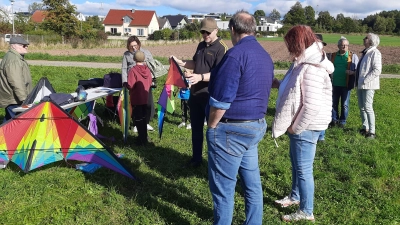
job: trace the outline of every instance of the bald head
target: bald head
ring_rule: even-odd
[[[240,34],[254,35],[256,31],[256,21],[254,17],[246,11],[242,10],[238,10],[232,17],[229,22],[229,29],[232,30],[232,27],[235,32],[235,33]]]

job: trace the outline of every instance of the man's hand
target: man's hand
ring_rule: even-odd
[[[189,85],[193,85],[196,84],[201,81],[202,78],[200,74],[196,74],[188,72],[185,72],[185,76],[189,84]]]
[[[176,57],[172,55],[169,57],[172,58],[176,61],[179,66],[184,67],[186,63]]]
[[[350,70],[346,70],[346,74],[349,75],[353,75],[356,73],[354,71]]]

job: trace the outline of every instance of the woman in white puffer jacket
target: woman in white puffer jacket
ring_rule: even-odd
[[[321,42],[315,35],[309,26],[299,25],[290,29],[284,38],[286,44],[290,54],[293,56],[293,63],[282,81],[275,80],[272,87],[279,87],[278,97],[276,105],[276,111],[272,129],[273,138],[276,138],[287,132],[290,139],[290,156],[292,167],[292,189],[290,194],[283,199],[275,201],[279,206],[286,207],[295,204],[300,204],[300,208],[297,212],[281,217],[285,221],[290,221],[305,220],[314,221],[313,210],[314,188],[313,165],[318,138],[320,133],[327,128],[331,120],[332,100],[332,84],[329,76],[334,70],[334,66],[327,58]]]

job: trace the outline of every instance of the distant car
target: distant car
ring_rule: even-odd
[[[10,34],[5,34],[4,38],[6,43],[9,43],[12,36],[21,36],[22,38],[22,35],[20,34],[12,34],[14,35]]]
[[[5,34],[4,39],[5,37],[5,42],[9,43],[10,42],[11,34]]]

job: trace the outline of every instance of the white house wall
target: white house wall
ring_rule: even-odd
[[[156,14],[157,13],[154,13],[151,21],[146,32],[147,32],[147,33],[146,37],[147,36],[151,34],[155,31],[159,30],[159,25],[158,20]]]

